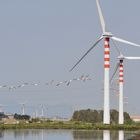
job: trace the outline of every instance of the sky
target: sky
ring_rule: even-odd
[[[32,111],[40,108],[39,105],[44,104],[47,108],[45,113],[48,116],[56,115],[69,117],[74,110],[91,108],[92,109],[103,109],[103,77],[104,73],[103,66],[103,42],[99,43],[95,49],[71,72],[68,72],[77,61],[92,45],[102,33],[95,0],[13,0],[2,0],[0,3],[0,66],[0,85],[17,85],[26,82],[40,82],[42,85],[34,87],[35,86],[24,87],[24,88],[11,91],[0,89],[0,104],[3,104],[5,112],[21,112],[21,107],[20,103],[27,102],[26,107],[26,112],[31,114]],[[111,1],[111,0],[106,1],[100,0],[101,7],[103,12],[108,31],[110,31],[118,37],[140,44],[140,32],[139,27],[140,23],[140,19],[139,15],[140,11],[140,1],[124,0]],[[140,114],[139,90],[140,76],[140,61],[124,61],[125,80],[124,95],[129,103],[124,106],[124,110],[132,114]],[[56,81],[67,80],[77,77],[79,77],[83,74],[89,74],[92,79],[91,81],[73,83],[68,87],[64,85],[59,87],[53,86],[45,86],[42,84],[52,80]],[[133,47],[120,43],[116,43],[124,55],[129,56],[140,56],[140,48]],[[111,63],[110,76],[117,61],[117,53],[112,43],[111,44]],[[110,94],[111,102],[111,108],[115,108],[118,109],[118,98],[115,93],[111,92]]]

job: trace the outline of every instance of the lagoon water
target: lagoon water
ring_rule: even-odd
[[[6,130],[0,131],[0,140],[127,140],[131,138],[136,132],[132,131],[110,131],[106,130],[102,131],[82,130],[55,130],[37,129],[32,129],[28,130]]]

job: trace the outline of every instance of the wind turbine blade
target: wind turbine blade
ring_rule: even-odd
[[[122,43],[128,44],[133,46],[140,47],[140,45],[127,41],[117,37],[110,37],[114,40]]]
[[[140,57],[124,57],[125,59],[134,60],[140,60]]]
[[[101,36],[94,44],[86,53],[82,56],[79,60],[72,68],[71,70],[70,68],[70,72],[79,64],[90,51],[103,39],[103,36]]]
[[[101,8],[99,2],[99,0],[96,0],[96,2],[98,10],[100,20],[103,33],[105,32],[105,23],[104,19]]]
[[[110,82],[111,82],[115,75],[119,67],[120,63],[118,62],[115,67],[114,72],[111,77]]]
[[[121,55],[122,54],[120,50],[116,44],[116,42],[112,39],[111,39],[113,43],[113,44],[115,47],[119,55]]]

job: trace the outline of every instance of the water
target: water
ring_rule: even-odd
[[[122,131],[110,131],[106,130],[102,131],[95,131],[87,130],[89,131],[81,130],[49,130],[43,129],[45,130],[35,129],[29,130],[8,130],[0,131],[0,140],[127,140],[132,137],[135,133],[135,132],[130,131],[126,132]]]

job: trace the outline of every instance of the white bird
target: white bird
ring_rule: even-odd
[[[14,86],[9,86],[8,88],[9,90],[16,89],[16,87]]]
[[[82,80],[84,81],[84,82],[88,80],[92,80],[91,79],[88,74],[87,76],[86,74],[85,78],[84,76]]]
[[[69,80],[67,84],[66,84],[68,87],[73,80]]]
[[[61,81],[57,83],[56,86],[59,86],[64,83]]]
[[[37,83],[32,83],[31,85],[36,86],[40,85]]]

